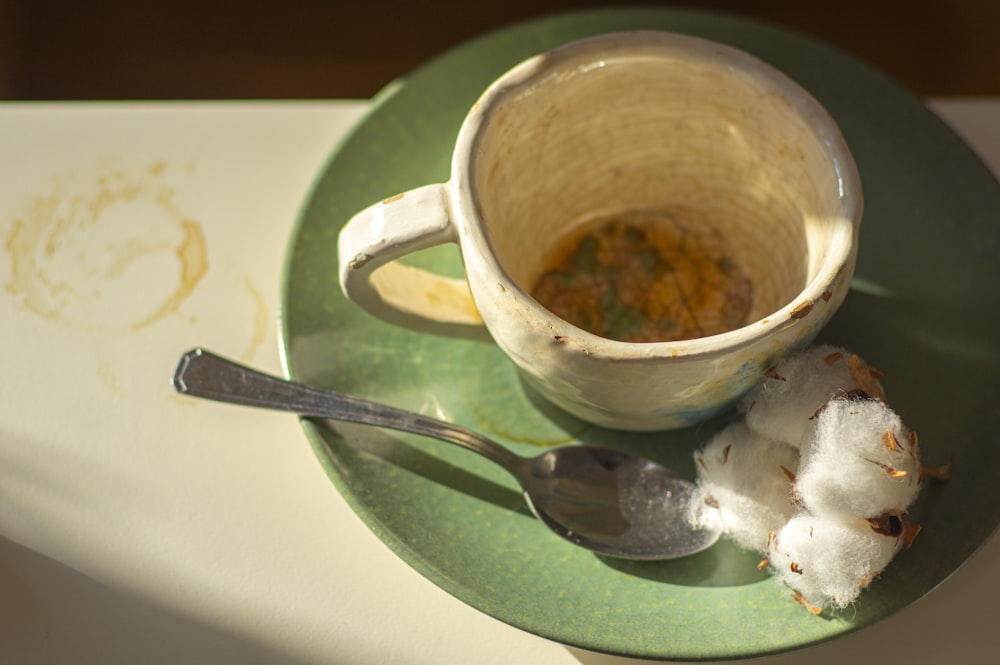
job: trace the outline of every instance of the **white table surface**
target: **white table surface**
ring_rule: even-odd
[[[180,352],[198,344],[236,357],[267,371],[280,372],[277,336],[280,274],[290,228],[308,189],[336,142],[368,106],[362,101],[268,103],[0,104],[0,318],[5,349],[0,393],[0,664],[218,663],[303,665],[337,663],[610,665],[638,662],[566,648],[502,624],[442,592],[398,559],[363,526],[326,479],[294,417],[203,402],[174,395],[168,381]],[[970,563],[923,601],[876,626],[823,645],[759,661],[769,664],[868,662],[880,657],[908,665],[1000,662],[1000,640],[993,605],[1000,592],[1000,539],[994,538]],[[932,104],[1000,174],[1000,100],[936,100]]]

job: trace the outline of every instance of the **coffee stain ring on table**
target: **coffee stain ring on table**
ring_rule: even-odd
[[[199,222],[186,216],[175,204],[175,189],[162,181],[168,165],[161,160],[142,170],[101,167],[87,175],[68,173],[53,177],[49,191],[33,196],[6,232],[4,247],[10,259],[10,275],[3,287],[23,308],[47,320],[74,324],[95,330],[138,331],[177,313],[207,274],[209,266],[206,240]],[[137,280],[150,286],[138,298],[130,286]]]

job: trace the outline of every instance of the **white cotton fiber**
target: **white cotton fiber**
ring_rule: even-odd
[[[723,430],[695,455],[699,476],[688,518],[703,525],[721,525],[723,534],[744,548],[762,552],[773,576],[795,591],[796,600],[817,614],[830,607],[846,607],[883,571],[903,544],[908,547],[921,528],[902,519],[919,493],[921,470],[916,437],[889,406],[879,380],[882,374],[845,349],[825,345],[809,348],[782,359],[740,403],[739,409],[746,419]]]
[[[853,602],[857,597],[890,562],[902,543],[898,536],[878,534],[865,520],[844,520],[801,513],[794,517],[772,537],[768,553],[769,566],[776,577],[797,592],[800,601],[814,611],[830,606],[844,607]]]
[[[749,427],[764,437],[798,447],[813,415],[833,396],[859,390],[860,386],[852,375],[849,365],[851,354],[842,348],[827,345],[806,348],[779,361],[756,388],[752,390],[742,399],[739,407]],[[855,357],[855,362],[862,362]]]
[[[919,462],[915,441],[897,414],[879,400],[840,398],[831,400],[811,423],[803,442],[795,489],[800,499],[811,512],[830,516],[873,518],[889,513],[903,514],[919,493]]]
[[[695,455],[699,478],[692,503],[692,521],[701,524],[721,524],[723,533],[744,548],[762,552],[766,550],[768,533],[779,528],[789,519],[794,509],[790,499],[790,475],[794,474],[798,461],[798,451],[786,444],[767,440],[755,434],[742,422],[726,428],[713,438],[705,448]]]

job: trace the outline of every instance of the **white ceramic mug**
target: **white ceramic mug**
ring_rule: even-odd
[[[782,73],[742,51],[696,38],[665,32],[643,31],[602,35],[573,42],[520,63],[490,86],[471,108],[457,137],[450,180],[397,195],[361,211],[348,222],[339,238],[340,281],[347,298],[386,321],[427,330],[454,332],[484,326],[539,393],[576,416],[606,427],[635,430],[669,429],[696,423],[724,409],[759,380],[776,357],[811,340],[843,301],[853,274],[862,206],[861,186],[855,163],[832,117],[809,94]],[[596,215],[630,214],[661,210],[680,218],[685,237],[709,232],[752,284],[753,298],[744,325],[726,332],[677,341],[625,342],[590,333],[553,314],[530,295],[557,240]],[[467,279],[455,280],[399,264],[396,258],[449,241],[459,246]]]

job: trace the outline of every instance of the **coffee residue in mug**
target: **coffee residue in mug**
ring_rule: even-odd
[[[746,324],[753,300],[753,283],[732,258],[720,233],[679,210],[635,210],[594,218],[558,242],[549,256],[546,269],[533,288],[532,296],[553,313],[578,327],[606,338],[629,342],[654,342],[684,340],[727,332]]]

